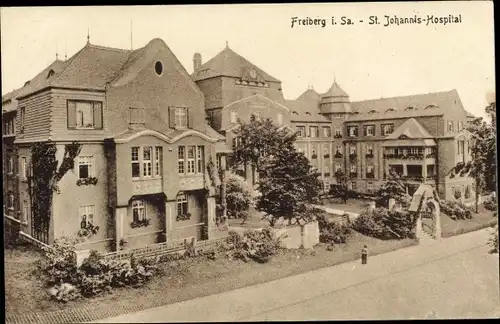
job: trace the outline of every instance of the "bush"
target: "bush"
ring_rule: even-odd
[[[452,219],[454,220],[465,219],[472,219],[473,217],[472,210],[468,207],[460,203],[451,201],[445,201],[441,200],[440,202],[439,200],[440,211],[447,215]]]
[[[455,190],[453,194],[455,199],[459,200],[462,196],[461,191],[459,190]]]
[[[129,263],[123,263],[115,260],[105,259],[96,251],[91,251],[90,255],[85,259],[79,267],[76,266],[74,240],[66,238],[56,240],[53,246],[53,250],[46,249],[46,257],[41,266],[44,274],[46,275],[46,283],[52,286],[50,293],[55,299],[65,302],[80,296],[88,297],[108,292],[113,288],[128,286],[138,287],[143,285],[150,280],[159,271],[154,260],[141,259],[137,260],[132,256]]]
[[[497,211],[497,204],[495,200],[492,196],[491,196],[487,198],[483,203],[484,208],[490,211],[494,211],[493,212]]]
[[[352,232],[351,228],[348,224],[340,223],[333,221],[328,221],[327,216],[323,213],[317,216],[320,234],[319,240],[323,243],[332,244],[345,244],[348,238]]]
[[[233,173],[227,173],[226,182],[226,196],[227,216],[230,218],[241,218],[245,219],[248,215],[248,210],[251,205],[252,201],[252,191],[245,179]]]
[[[40,269],[46,280],[49,285],[57,285],[59,286],[64,283],[68,283],[75,284],[77,281],[77,271],[75,249],[75,245],[78,241],[77,239],[66,237],[62,237],[55,240],[51,248],[44,248],[44,257],[40,263]]]
[[[281,247],[280,244],[280,239],[276,237],[270,229],[265,228],[260,231],[248,231],[242,236],[237,233],[232,231],[228,240],[229,245],[230,255],[234,258],[240,259],[246,262],[253,260],[260,263],[268,262],[273,256],[277,254]]]
[[[406,211],[393,210],[389,210],[385,208],[377,208],[371,211],[368,211],[360,215],[353,223],[353,229],[365,235],[381,239],[396,239],[413,238],[417,217],[413,214]]]

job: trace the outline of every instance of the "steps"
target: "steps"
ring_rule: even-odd
[[[425,243],[430,243],[435,241],[434,237],[428,233],[424,231],[422,231],[420,236],[419,241],[420,244]]]

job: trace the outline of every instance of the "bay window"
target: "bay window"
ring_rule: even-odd
[[[69,129],[102,129],[103,125],[102,118],[103,120],[102,111],[102,102],[96,101],[90,101],[68,100],[67,103],[67,124]]]

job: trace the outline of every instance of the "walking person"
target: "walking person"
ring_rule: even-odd
[[[362,260],[362,264],[367,264],[367,253],[368,253],[367,249],[367,245],[364,245],[363,250],[362,248],[361,258]]]

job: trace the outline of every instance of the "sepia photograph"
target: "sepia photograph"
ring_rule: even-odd
[[[5,320],[7,324],[222,322],[346,320],[481,319],[500,318],[494,21],[493,0],[491,1],[384,2],[109,6],[0,7],[2,103],[2,129]]]

